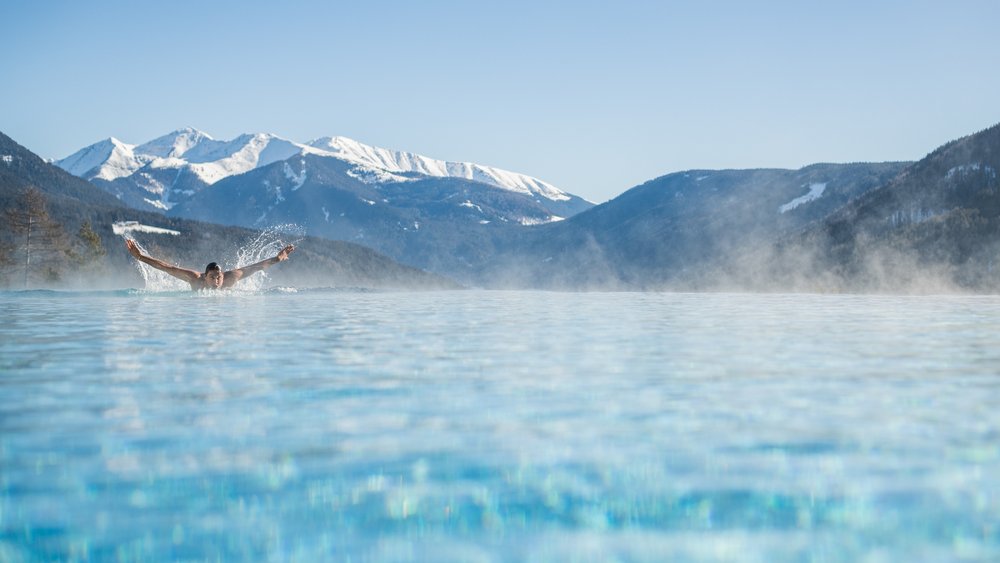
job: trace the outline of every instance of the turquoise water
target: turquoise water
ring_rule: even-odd
[[[246,293],[0,293],[0,561],[72,560],[85,561],[1000,561],[1000,298],[994,297],[455,292],[401,293],[272,290]]]

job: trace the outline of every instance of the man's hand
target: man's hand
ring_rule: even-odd
[[[288,245],[282,249],[276,256],[277,262],[283,261],[288,259],[288,255],[294,251],[295,249],[294,245]]]
[[[126,244],[127,248],[131,255],[138,259],[142,258],[142,254],[134,240],[130,239],[126,239]]]

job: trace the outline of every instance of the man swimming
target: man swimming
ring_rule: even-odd
[[[136,259],[170,275],[188,282],[193,290],[230,288],[241,279],[287,259],[289,254],[295,250],[294,245],[287,245],[276,256],[251,265],[224,272],[220,266],[214,262],[208,264],[204,273],[175,266],[149,256],[143,255],[135,241],[126,238],[126,245],[129,251]]]

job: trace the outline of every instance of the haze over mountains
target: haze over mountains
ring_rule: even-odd
[[[817,164],[797,170],[764,169],[750,170],[695,170],[669,174],[630,189],[618,197],[562,223],[541,226],[523,235],[517,248],[495,260],[484,277],[500,281],[511,271],[511,284],[523,283],[516,278],[528,276],[532,285],[553,288],[602,287],[616,289],[717,289],[733,283],[729,276],[722,276],[719,270],[832,213],[847,202],[887,182],[906,167],[906,163]],[[515,268],[518,261],[528,267]]]
[[[954,289],[988,290],[1000,286],[994,255],[1000,247],[1000,189],[996,171],[1000,166],[1000,130],[997,126],[942,146],[920,162],[817,164],[797,170],[694,170],[669,174],[637,186],[598,207],[536,178],[471,163],[455,164],[405,152],[380,149],[336,136],[301,144],[264,134],[245,135],[231,141],[218,141],[189,128],[137,146],[110,140],[97,143],[57,163],[130,205],[166,215],[256,229],[284,223],[298,224],[311,235],[363,244],[400,262],[475,286],[565,289],[721,289],[871,291]]]
[[[997,291],[1000,284],[1000,124],[976,133],[947,143],[901,172],[879,188],[868,191],[810,226],[798,236],[779,242],[773,263],[800,273],[812,280],[822,280],[830,287],[861,291],[884,287],[931,291],[959,288]]]

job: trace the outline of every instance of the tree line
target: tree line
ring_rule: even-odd
[[[47,198],[38,188],[30,187],[22,192],[2,214],[3,221],[0,225],[0,286],[27,289],[52,286],[65,282],[69,275],[99,274],[106,268],[105,259],[106,251],[100,236],[94,231],[89,221],[83,222],[74,237],[68,234],[62,224],[52,218],[49,213]]]

